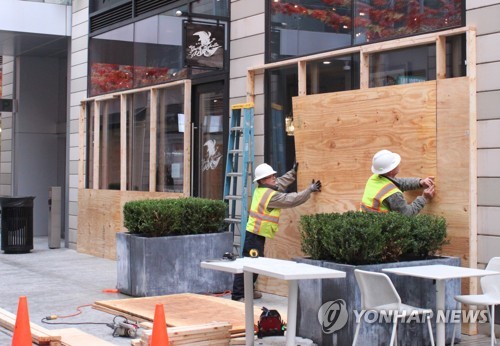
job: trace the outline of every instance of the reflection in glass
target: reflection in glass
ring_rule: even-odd
[[[86,102],[86,144],[86,156],[85,165],[86,163],[85,172],[86,180],[85,187],[90,189],[98,187],[94,185],[93,177],[94,155],[94,102]]]
[[[169,88],[159,90],[157,107],[158,119],[157,127],[158,131],[157,146],[157,165],[156,169],[157,181],[157,186],[156,191],[183,192],[184,178],[183,180],[184,168],[184,86],[176,86]]]
[[[149,167],[150,159],[149,155],[150,151],[150,91],[135,93],[127,97],[127,190],[142,191],[149,191]]]
[[[192,13],[196,14],[215,15],[213,16],[229,17],[228,0],[198,0],[191,3],[192,9]]]
[[[404,84],[427,81],[436,79],[436,61],[435,44],[408,48],[373,54],[370,57],[370,87],[375,87],[399,84]]]
[[[315,0],[304,1],[298,0],[291,0],[287,1],[270,1],[271,10],[270,23],[270,60],[272,61],[345,47],[351,45],[352,26],[351,21],[351,0],[335,0],[331,1]]]
[[[267,93],[270,96],[265,99],[269,100],[266,106],[265,129],[266,136],[265,143],[266,163],[268,163],[281,175],[291,168],[295,159],[295,144],[294,137],[286,134],[285,122],[287,117],[293,118],[292,97],[298,96],[298,87],[297,80],[298,73],[296,67],[288,67],[284,68],[279,68],[266,71],[266,78],[268,89]],[[290,189],[294,189],[293,185]]]
[[[112,99],[98,102],[99,106],[100,128],[100,140],[99,167],[100,171],[99,178],[99,189],[107,189],[120,190],[120,104],[119,99]],[[92,170],[92,166],[88,166],[89,170]],[[93,132],[91,127],[91,134],[93,137]]]
[[[223,157],[224,149],[223,122],[224,124],[223,93],[223,86],[219,90],[203,92],[199,94],[199,108],[197,111],[200,131],[199,144],[198,150],[200,154],[201,162],[199,184],[200,197],[212,199],[222,199],[223,186],[222,186],[224,171],[224,161]]]
[[[354,44],[370,43],[385,40],[455,27],[462,25],[463,20],[462,17],[463,5],[461,0],[420,0],[416,1],[398,0],[355,0],[354,21],[355,31]]]
[[[160,84],[187,77],[187,69],[183,68],[182,53],[182,18],[173,16],[168,12],[122,27],[91,38],[89,44],[90,92],[91,96],[139,87]]]
[[[331,92],[350,90],[359,88],[359,54],[345,56],[312,61],[307,63],[307,94],[317,94]]]

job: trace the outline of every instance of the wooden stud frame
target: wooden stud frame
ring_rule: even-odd
[[[467,77],[469,81],[469,146],[469,152],[464,154],[468,155],[469,167],[469,199],[467,207],[470,212],[468,221],[469,225],[469,244],[466,256],[468,260],[465,265],[472,267],[477,267],[477,170],[476,107],[476,29],[472,25],[458,28],[406,38],[399,39],[353,47],[322,53],[251,67],[247,71],[247,102],[255,102],[255,74],[262,73],[266,70],[275,68],[297,66],[298,74],[298,97],[307,95],[306,83],[307,77],[307,62],[359,53],[360,67],[360,89],[369,89],[370,56],[376,53],[423,45],[436,44],[436,82],[447,78],[446,73],[446,38],[464,34],[466,38]],[[477,280],[471,279],[464,285],[469,287],[469,293],[477,292]],[[269,246],[268,252],[274,257],[279,257],[279,246]],[[284,213],[283,219],[287,222],[296,217],[292,211]],[[273,291],[273,289],[268,290],[273,284],[263,283],[264,291]],[[273,292],[284,292],[278,288]],[[469,332],[473,329],[469,327]]]
[[[89,173],[93,178],[93,186],[89,186],[90,189],[99,189],[100,173],[104,170],[100,170],[100,159],[101,145],[106,145],[104,140],[104,144],[100,143],[100,127],[101,115],[100,104],[104,101],[120,97],[120,191],[126,191],[127,179],[127,142],[126,129],[127,97],[138,92],[147,91],[151,92],[150,103],[150,134],[156,134],[158,114],[156,105],[157,105],[159,90],[166,89],[183,84],[184,90],[184,115],[185,119],[184,140],[184,174],[183,195],[188,196],[191,194],[191,147],[191,80],[181,80],[166,84],[114,93],[86,99],[81,102],[79,137],[79,151],[80,155],[79,166],[79,189],[85,189],[85,156],[86,139],[85,134],[88,129],[86,129],[88,107],[93,107],[94,112],[93,125],[94,129],[93,138],[94,144],[93,149],[93,165]],[[157,156],[157,135],[150,135],[150,142],[149,192],[155,192],[157,183],[156,178]]]

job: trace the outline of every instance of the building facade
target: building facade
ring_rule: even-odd
[[[66,53],[54,58],[53,53],[37,53],[36,62],[28,52],[8,52],[2,39],[2,98],[18,99],[19,109],[13,112],[2,112],[2,141],[0,168],[0,188],[3,195],[36,195],[36,235],[46,235],[48,186],[64,186],[64,237],[66,246],[96,255],[113,258],[114,252],[107,249],[120,225],[120,216],[112,214],[128,199],[188,195],[222,199],[223,164],[231,105],[252,101],[255,106],[255,163],[268,162],[281,174],[291,167],[297,155],[294,137],[289,135],[294,114],[293,97],[436,80],[444,75],[448,78],[467,76],[468,57],[475,56],[475,111],[472,164],[473,177],[466,187],[470,192],[470,222],[475,225],[469,246],[478,258],[471,261],[484,264],[499,252],[500,232],[495,226],[500,220],[500,141],[497,134],[500,129],[500,115],[496,101],[500,92],[496,72],[500,67],[500,51],[495,48],[500,36],[496,16],[500,11],[498,0],[448,1],[446,7],[440,1],[264,1],[244,0],[154,1],[111,1],[73,0],[70,5],[11,0],[11,5],[52,6],[69,10],[71,27],[55,36],[67,41]],[[215,59],[189,59],[187,48],[199,44],[215,49]],[[422,39],[440,32],[450,33],[444,43],[443,66],[439,65],[438,48]],[[41,117],[35,102],[26,110],[26,95],[39,94],[47,113]],[[474,28],[475,54],[470,56],[469,31],[462,28]],[[367,63],[363,57],[369,47],[376,47]],[[38,133],[40,126],[51,123],[50,129]],[[413,46],[404,43],[407,38],[415,38]],[[215,37],[220,48],[209,46]],[[45,152],[34,153],[31,148],[44,148]],[[17,30],[0,27],[1,33]],[[33,118],[23,117],[23,112],[29,113]],[[188,44],[187,36],[195,39]]]

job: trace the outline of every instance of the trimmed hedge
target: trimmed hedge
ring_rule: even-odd
[[[302,251],[314,259],[326,260],[353,265],[395,262],[403,260],[427,258],[436,254],[447,242],[446,221],[443,217],[423,214],[410,217],[395,212],[385,213],[369,213],[357,211],[351,211],[344,213],[326,213],[301,216],[299,228],[301,236]]]
[[[224,220],[226,212],[226,205],[223,201],[189,197],[190,198],[168,199],[150,199],[126,202],[123,209],[124,217],[124,225],[130,233],[151,237],[196,234],[215,233],[224,231]]]

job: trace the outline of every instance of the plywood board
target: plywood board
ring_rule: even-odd
[[[126,230],[123,225],[123,207],[126,202],[136,200],[166,198],[179,198],[183,194],[161,192],[129,191],[108,190],[80,189],[79,194],[78,232],[77,251],[91,255],[116,260],[116,245],[115,234]]]
[[[52,330],[53,333],[62,337],[61,342],[63,346],[90,346],[88,345],[97,346],[111,346],[116,345],[101,339],[95,336],[85,332],[77,328],[66,328],[62,329]]]
[[[231,333],[239,333],[245,331],[245,308],[243,303],[217,297],[186,293],[160,296],[101,301],[97,301],[94,305],[140,317],[142,319],[153,321],[156,304],[163,304],[165,312],[166,324],[173,327],[199,325],[214,322],[229,322],[232,326]],[[261,312],[259,307],[254,307],[254,321],[258,322]]]
[[[306,188],[314,178],[322,181],[322,192],[315,195],[313,201],[308,203],[310,212],[341,212],[358,209],[366,181],[371,174],[371,159],[377,151],[385,148],[399,153],[402,157],[400,176],[408,176],[423,177],[436,174],[436,82],[428,82],[390,87],[297,97],[293,99],[294,111],[296,156],[301,165],[298,174],[299,189]]]
[[[400,177],[418,177],[435,176],[437,187],[436,197],[422,212],[444,216],[447,220],[450,244],[443,249],[443,254],[461,256],[463,265],[467,265],[470,252],[470,233],[472,228],[470,206],[471,185],[470,168],[471,143],[474,139],[469,127],[470,121],[469,78],[464,77],[429,82],[297,97],[293,98],[295,131],[296,158],[300,164],[298,174],[298,190],[306,188],[313,179],[321,179],[323,187],[321,193],[314,194],[308,202],[297,208],[283,210],[278,233],[274,242],[266,243],[266,254],[273,257],[289,259],[301,255],[298,225],[300,215],[324,212],[344,212],[350,210],[358,210],[366,181],[370,175],[371,160],[375,152],[385,148],[399,153],[402,157]],[[274,283],[259,277],[259,287],[272,290],[279,287]],[[409,202],[422,192],[404,193]]]

